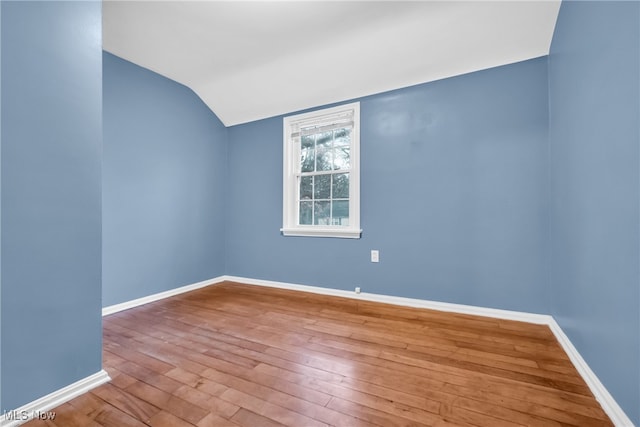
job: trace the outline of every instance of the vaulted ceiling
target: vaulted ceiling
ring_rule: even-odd
[[[561,1],[276,1],[125,1],[103,2],[103,48],[107,51],[190,87],[227,126],[368,95],[537,57],[548,54]]]

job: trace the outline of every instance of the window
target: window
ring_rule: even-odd
[[[359,211],[359,102],[284,118],[284,155],[283,236],[308,236],[354,238],[359,238],[361,233]]]

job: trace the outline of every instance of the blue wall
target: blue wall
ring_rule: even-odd
[[[361,99],[362,127],[362,236],[361,240],[282,237],[282,116],[226,129],[189,89],[101,50],[101,4],[90,2],[1,2],[0,7],[1,86],[0,215],[2,267],[0,271],[1,410],[12,409],[99,371],[101,362],[100,283],[103,279],[103,307],[225,274],[346,289],[362,286],[363,291],[483,306],[553,314],[590,365],[636,424],[640,424],[640,137],[639,2],[566,2],[562,5],[550,57],[531,60]],[[381,263],[369,263],[369,250],[380,249]],[[104,65],[104,108],[101,93],[101,61]]]
[[[227,129],[191,90],[159,75],[104,52],[104,140],[103,205],[103,305],[107,306],[224,275],[224,212]]]
[[[545,285],[547,281],[548,119],[547,61],[545,57],[373,96],[361,99],[361,203],[363,236],[360,240],[282,237],[279,230],[282,225],[282,116],[229,128],[227,228],[227,274],[351,290],[357,285],[369,292],[535,312],[547,312],[548,304]],[[370,264],[369,250],[380,249],[380,264]]]
[[[552,313],[589,365],[636,424],[640,426],[640,333],[639,216],[640,76],[640,2],[562,2],[549,59],[550,103],[552,260],[551,265]]]
[[[102,147],[101,30],[101,4],[97,2],[2,2],[2,92],[1,167],[2,241],[2,331],[2,410],[14,409],[101,370],[101,151]]]

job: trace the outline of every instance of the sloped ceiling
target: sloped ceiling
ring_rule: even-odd
[[[104,1],[103,6],[103,48],[107,51],[183,84],[194,90],[220,119],[229,126],[321,105],[350,99],[524,60],[548,54],[561,1],[513,1],[258,1]]]

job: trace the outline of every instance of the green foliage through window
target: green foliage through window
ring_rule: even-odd
[[[349,226],[349,181],[351,129],[345,127],[315,134],[303,135],[300,140],[299,214],[299,225],[328,225]]]

